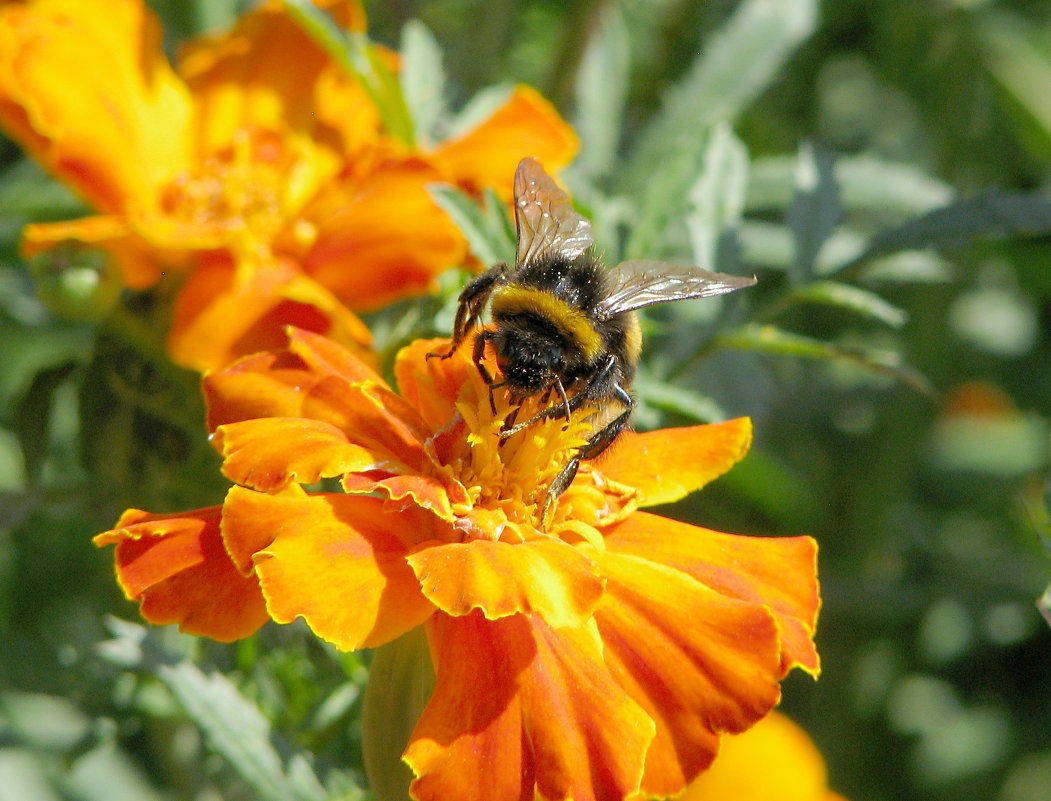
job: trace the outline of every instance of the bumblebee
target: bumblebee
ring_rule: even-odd
[[[494,390],[505,386],[514,405],[534,395],[545,399],[557,392],[557,402],[531,419],[516,425],[514,411],[501,432],[503,440],[543,419],[568,418],[584,404],[597,408],[592,436],[565,465],[549,487],[542,517],[572,481],[582,460],[593,459],[603,453],[628,426],[635,403],[629,391],[641,350],[641,333],[635,311],[653,304],[722,294],[757,283],[755,277],[739,277],[649,260],[624,261],[608,271],[592,252],[593,240],[590,222],[573,209],[568,196],[532,157],[519,163],[514,180],[514,206],[517,235],[516,266],[500,264],[475,277],[461,293],[453,330],[451,355],[478,324],[487,304],[494,325],[475,334],[472,359],[489,388],[491,405],[495,414]],[[493,350],[503,380],[495,381],[483,363],[487,345]]]

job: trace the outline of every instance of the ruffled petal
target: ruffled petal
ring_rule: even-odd
[[[820,671],[819,659],[813,641],[820,601],[816,571],[817,542],[808,537],[766,538],[731,535],[702,528],[639,511],[608,532],[606,539],[607,549],[613,553],[634,556],[681,571],[726,597],[769,606],[777,621],[782,641],[781,663],[782,675],[797,666],[815,675]]]
[[[158,187],[190,159],[193,108],[185,85],[175,76],[162,51],[160,28],[155,18],[138,0],[39,0],[35,2],[5,4],[0,11],[0,117],[5,129],[48,169],[101,211],[116,212],[132,208],[150,208]]]
[[[662,430],[641,434],[627,433],[617,440],[609,454],[594,466],[597,471],[617,482],[637,488],[642,493],[642,505],[654,505],[676,501],[725,473],[747,453],[752,439],[751,421],[746,417],[717,424]]]
[[[233,482],[265,492],[275,492],[290,483],[312,484],[324,477],[335,477],[351,471],[365,471],[375,469],[382,457],[367,449],[349,442],[343,431],[327,423],[299,418],[261,418],[220,426],[213,434],[212,444],[223,457],[223,474]]]
[[[589,627],[552,629],[535,616],[515,615],[492,622],[478,611],[462,617],[434,616],[427,626],[437,673],[436,689],[411,738],[404,757],[418,777],[409,791],[416,801],[439,801],[453,797],[461,801],[531,801],[535,798],[586,801],[626,798],[638,790],[645,753],[653,735],[653,723],[612,679],[602,662],[600,646]]]
[[[680,572],[637,557],[604,554],[599,561],[608,586],[594,618],[603,641],[605,660],[619,684],[657,721],[657,738],[648,752],[642,790],[660,797],[679,794],[689,780],[709,764],[718,749],[718,733],[743,731],[767,713],[780,698],[780,639],[776,621],[767,606],[726,597]]]
[[[420,625],[435,609],[421,593],[415,575],[404,559],[416,536],[424,539],[438,535],[436,518],[424,512],[405,512],[395,519],[384,511],[381,499],[333,494],[274,496],[234,486],[228,494],[223,513],[223,537],[234,559],[242,560],[247,556],[252,559],[273,620],[286,624],[301,616],[318,636],[344,650],[379,646]]]
[[[117,577],[127,597],[140,603],[141,613],[146,620],[159,625],[177,623],[181,631],[228,642],[252,635],[269,617],[256,575],[239,571],[224,548],[220,532],[221,506],[181,514],[154,515],[138,510],[126,511],[114,529],[94,537],[97,546],[114,544]]]
[[[487,187],[494,188],[503,199],[511,199],[514,172],[520,160],[528,156],[536,157],[550,172],[558,171],[571,161],[579,148],[579,141],[574,131],[560,116],[554,106],[533,89],[526,86],[517,86],[507,101],[480,125],[457,137],[447,140],[434,150],[430,157],[447,179],[472,192],[480,193]]]
[[[304,262],[305,271],[329,289],[353,310],[362,311],[377,309],[399,298],[431,291],[436,275],[462,262],[467,252],[466,240],[450,219],[434,202],[426,188],[427,184],[440,180],[442,176],[420,159],[384,162],[367,174],[334,189],[334,196],[319,199],[316,207],[305,210],[305,216],[316,220],[316,239]]]
[[[577,549],[558,540],[543,540],[514,544],[497,541],[477,540],[463,543],[427,544],[408,558],[424,593],[442,611],[453,616],[464,616],[478,607],[491,620],[517,613],[536,613],[552,627],[579,626],[588,620],[602,594],[603,582],[594,562]]]
[[[361,320],[347,310],[325,289],[300,273],[297,268],[284,261],[266,261],[255,264],[249,269],[237,269],[227,256],[208,253],[185,283],[177,299],[168,344],[173,360],[181,365],[201,372],[224,367],[240,357],[265,350],[281,348],[287,343],[286,327],[290,326],[324,335],[342,344],[364,360],[372,360],[371,335]]]
[[[388,388],[376,374],[337,345],[319,336],[296,330],[291,332],[288,350],[248,357],[225,369],[208,374],[203,381],[210,430],[229,423],[261,417],[295,417],[324,422],[341,429],[351,443],[383,455],[386,461],[399,464],[398,471],[419,472],[431,465],[431,458],[423,444],[428,434],[427,427],[412,408]]]

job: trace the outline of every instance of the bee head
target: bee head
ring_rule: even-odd
[[[491,339],[499,366],[508,386],[515,395],[524,396],[540,392],[550,387],[554,377],[563,373],[565,362],[564,346],[559,337],[525,327],[498,328]]]

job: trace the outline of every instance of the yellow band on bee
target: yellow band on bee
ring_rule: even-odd
[[[500,290],[492,300],[491,309],[494,314],[511,314],[521,312],[528,312],[548,321],[577,345],[587,360],[592,361],[598,356],[602,349],[602,338],[585,314],[549,292],[519,284],[510,284]]]

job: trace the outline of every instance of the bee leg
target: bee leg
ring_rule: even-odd
[[[554,384],[557,389],[562,401],[567,427],[571,416],[571,412],[570,403],[562,383],[558,375],[554,375]]]
[[[483,363],[485,352],[486,343],[492,338],[492,331],[482,331],[476,335],[474,342],[472,359],[475,366],[482,378],[488,386],[489,394],[489,400],[492,412],[495,417],[496,411],[494,395],[494,390],[506,384],[506,382],[496,383],[486,367]]]
[[[592,377],[584,388],[572,397],[568,398],[560,380],[555,375],[555,381],[563,402],[558,405],[544,410],[528,420],[513,427],[501,432],[501,437],[505,439],[543,420],[564,416],[568,421],[572,413],[578,409],[587,401],[595,398],[595,388],[600,386],[607,379],[616,363],[616,357],[611,354],[600,370]],[[618,400],[625,405],[633,406],[635,401],[617,385],[614,393]]]
[[[447,353],[428,353],[427,358],[435,357],[446,359],[452,355],[467,336],[468,331],[476,325],[492,292],[496,285],[506,280],[507,272],[506,264],[499,264],[472,279],[461,292],[451,339],[451,347]]]
[[[553,505],[571,484],[579,468],[580,462],[585,459],[593,459],[605,451],[628,425],[635,403],[631,395],[618,385],[614,385],[613,395],[625,407],[624,411],[592,436],[587,443],[578,450],[557,475],[548,488],[540,520],[546,521],[548,512],[553,509]]]

